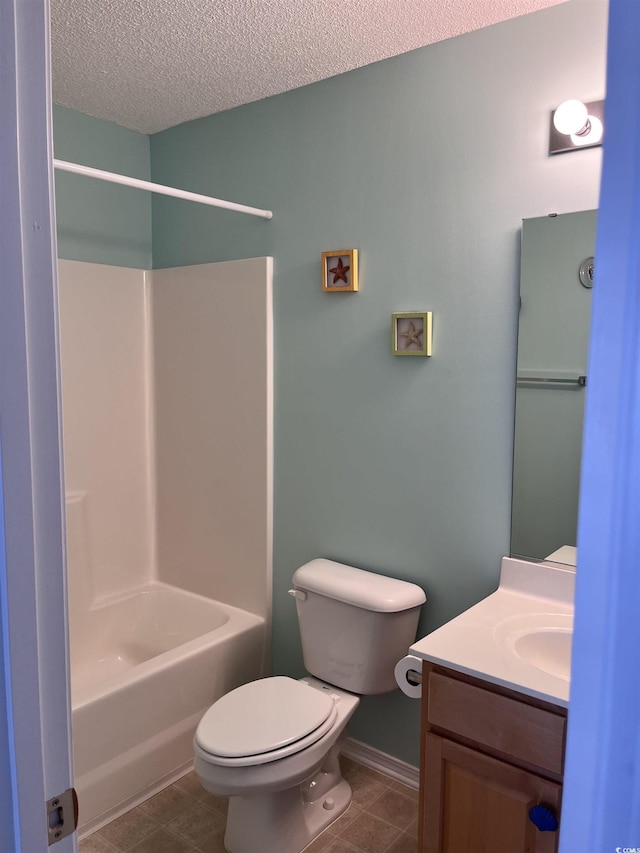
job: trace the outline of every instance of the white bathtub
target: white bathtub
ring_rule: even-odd
[[[192,738],[199,719],[212,702],[236,686],[263,675],[263,655],[265,640],[265,621],[258,616],[161,583],[152,583],[83,612],[71,608],[70,626],[72,711],[76,791],[79,798],[79,831],[81,838],[169,783],[187,769],[193,757]]]

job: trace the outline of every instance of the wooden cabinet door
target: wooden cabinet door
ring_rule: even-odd
[[[558,832],[539,831],[529,819],[528,810],[539,803],[548,806],[558,817],[561,803],[561,785],[542,779],[536,775],[429,733],[426,737],[424,803],[420,853],[556,853]]]

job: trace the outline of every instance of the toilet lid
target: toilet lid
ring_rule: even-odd
[[[306,684],[287,677],[270,677],[245,684],[222,697],[205,713],[196,731],[196,740],[199,746],[209,754],[231,759],[259,755],[281,749],[306,737],[323,725],[334,711],[334,703],[330,696],[315,689]]]

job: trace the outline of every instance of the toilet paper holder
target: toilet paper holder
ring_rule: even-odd
[[[402,658],[396,665],[394,669],[395,678],[399,688],[407,697],[417,699],[421,698],[422,694],[422,661],[414,655],[410,654]]]
[[[422,675],[419,671],[413,669],[409,669],[405,674],[405,678],[408,683],[414,686],[421,685],[423,680]]]

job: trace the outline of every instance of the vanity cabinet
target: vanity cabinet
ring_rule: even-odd
[[[556,853],[559,832],[538,829],[528,815],[532,807],[542,805],[559,820],[566,727],[566,710],[424,661],[423,681],[419,853]]]

